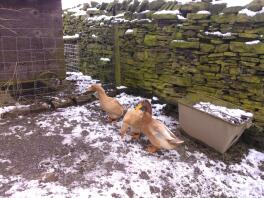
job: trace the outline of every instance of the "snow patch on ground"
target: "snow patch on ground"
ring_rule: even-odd
[[[102,122],[105,118],[105,114],[101,111],[99,101],[94,102],[81,106],[75,106],[62,109],[58,109],[54,112],[46,112],[35,116],[36,120],[34,130],[40,129],[42,135],[57,135],[63,137],[62,143],[72,146],[81,142],[85,145],[89,145],[90,149],[82,152],[76,152],[76,156],[73,159],[73,165],[69,166],[63,163],[59,163],[55,157],[43,160],[43,165],[50,161],[50,165],[46,167],[47,170],[58,169],[65,174],[75,173],[77,165],[83,162],[90,167],[83,171],[81,180],[77,180],[66,187],[58,182],[53,182],[43,183],[36,179],[32,180],[23,178],[21,175],[15,176],[8,176],[0,175],[0,187],[7,184],[11,184],[5,195],[9,197],[111,197],[115,195],[121,197],[128,197],[129,191],[135,197],[243,197],[256,198],[264,196],[264,184],[262,166],[264,162],[264,153],[251,149],[242,157],[240,162],[236,162],[229,164],[224,163],[220,158],[212,159],[198,150],[194,151],[190,149],[190,145],[185,145],[177,150],[163,151],[159,154],[149,154],[144,149],[147,145],[146,138],[142,138],[138,141],[132,141],[128,134],[125,140],[120,139],[119,130],[123,121],[110,123]],[[163,110],[165,104],[153,104],[153,114],[164,123],[173,132],[177,131],[178,121],[172,117],[164,115]],[[127,107],[134,108],[137,103],[144,99],[144,98],[121,93],[116,98]],[[75,74],[75,77],[69,76],[72,80],[80,78],[80,82],[84,77],[80,74]],[[100,155],[104,155],[94,162],[90,159]],[[25,125],[25,131],[31,132]],[[94,181],[87,185],[86,181]],[[70,152],[66,157],[71,157]],[[96,164],[91,166],[92,162]],[[95,153],[91,152],[94,149]]]
[[[10,196],[12,198],[32,198],[51,197],[66,197],[68,192],[67,188],[61,186],[57,183],[41,183],[40,181],[36,180],[27,181],[24,179],[20,177],[14,177],[13,176],[12,181],[20,181],[15,183],[14,184],[6,193],[6,195]]]
[[[5,107],[0,107],[0,116],[1,118],[1,114],[8,112],[15,109],[17,107],[15,106],[7,106]]]
[[[81,81],[79,82],[87,81],[91,81],[92,79],[90,76],[84,75],[80,72],[67,72],[68,78],[67,76],[66,80],[71,81]]]
[[[0,157],[0,163],[4,164],[5,163],[11,164],[11,160],[7,159],[1,159]]]
[[[0,107],[0,120],[2,116],[2,114],[9,112],[13,110],[18,109],[28,108],[30,106],[28,105],[22,105],[18,103],[14,106],[6,106]]]
[[[215,161],[208,159],[206,155],[197,152],[191,153],[187,153],[186,160],[181,160],[179,153],[174,150],[163,153],[162,156],[147,154],[139,144],[126,142],[123,144],[124,148],[120,147],[120,141],[114,138],[110,150],[109,155],[105,158],[103,163],[109,163],[115,166],[121,164],[124,170],[109,171],[103,167],[98,167],[94,170],[84,173],[85,180],[92,180],[95,182],[87,188],[80,185],[75,185],[71,188],[67,188],[61,185],[57,182],[46,183],[42,183],[37,180],[28,180],[18,177],[10,179],[0,175],[1,184],[7,183],[12,179],[13,185],[5,194],[14,197],[29,197],[29,195],[33,197],[64,197],[68,196],[73,197],[87,196],[96,197],[112,197],[113,193],[117,194],[122,197],[128,197],[126,192],[130,189],[133,191],[135,197],[162,197],[162,190],[168,188],[175,189],[171,197],[217,197],[221,196],[232,197],[259,197],[263,196],[263,187],[264,183],[260,176],[264,173],[258,168],[264,161],[264,154],[252,149],[244,157],[240,163],[228,165],[220,161]],[[126,146],[130,152],[116,153],[116,149],[121,149],[126,150]],[[195,161],[191,166],[187,160],[192,159]],[[89,156],[83,156],[85,160]],[[152,189],[159,189],[153,192]],[[115,134],[110,134],[115,137]]]
[[[92,84],[94,84],[100,81],[96,80],[93,80],[90,76],[84,75],[80,72],[67,72],[67,75],[66,80],[70,81],[74,81],[76,86],[76,90],[78,93],[82,93],[86,92],[88,87]]]
[[[153,96],[152,99],[154,101],[158,101],[158,98],[155,96]]]

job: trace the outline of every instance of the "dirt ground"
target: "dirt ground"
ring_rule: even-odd
[[[264,153],[239,142],[230,149],[226,154],[222,155],[184,135],[179,129],[178,119],[163,112],[165,105],[153,104],[154,115],[163,122],[177,135],[186,142],[176,150],[166,151],[160,151],[155,154],[149,154],[144,150],[149,143],[147,139],[142,135],[139,141],[132,140],[129,133],[123,141],[118,133],[122,123],[121,121],[110,123],[106,122],[106,114],[101,111],[98,101],[84,105],[70,107],[62,109],[10,119],[0,119],[0,197],[7,197],[123,197],[227,197],[264,197]],[[132,107],[143,98],[122,93],[116,97],[128,107]]]

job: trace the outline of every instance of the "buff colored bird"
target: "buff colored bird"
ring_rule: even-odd
[[[133,139],[138,139],[140,136],[142,124],[143,113],[144,112],[139,109],[143,106],[140,104],[136,106],[136,108],[129,110],[128,110],[123,119],[123,121],[122,126],[120,131],[122,139],[124,137],[127,132],[128,128],[131,128],[132,130],[132,135]]]
[[[143,101],[139,103],[135,110],[131,114],[131,116],[125,116],[124,122],[121,131],[121,135],[124,135],[126,130],[129,125],[136,128],[147,136],[150,141],[152,145],[147,148],[146,150],[151,153],[153,153],[160,149],[173,149],[184,142],[173,134],[163,123],[158,120],[154,119],[152,116],[152,108],[150,102],[147,100],[143,100]],[[142,114],[137,111],[141,110]]]
[[[89,92],[97,92],[98,94],[99,99],[101,107],[108,115],[109,117],[109,121],[113,121],[119,119],[124,113],[124,107],[119,103],[117,99],[107,96],[107,95],[105,92],[105,91],[100,84],[93,84],[86,90]]]

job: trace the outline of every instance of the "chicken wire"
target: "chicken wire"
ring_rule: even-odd
[[[27,93],[28,96],[35,96],[54,93],[56,89],[51,89],[51,84],[53,88],[60,88],[59,79],[63,79],[65,76],[64,49],[64,45],[62,36],[61,4],[60,0],[49,0],[45,1],[36,0],[32,0],[32,2],[23,1],[15,3],[14,1],[6,1],[0,4],[0,98],[1,96],[0,103],[6,95],[15,95],[20,97]]]
[[[80,71],[79,64],[79,45],[75,43],[65,43],[64,46],[64,50],[65,60],[66,70],[70,72],[76,72]]]

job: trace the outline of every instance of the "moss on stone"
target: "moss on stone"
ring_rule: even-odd
[[[232,24],[236,21],[236,17],[237,18],[235,14],[227,14],[229,15],[225,14],[227,15],[213,15],[211,18],[212,22],[217,23],[221,23],[219,24],[224,23]]]
[[[215,48],[215,46],[211,44],[201,43],[200,46],[200,50],[203,52],[213,52]]]
[[[182,33],[180,32],[175,32],[173,36],[174,39],[182,39],[183,37]]]
[[[238,14],[236,18],[236,22],[241,23],[248,23],[253,22],[253,18],[245,14]]]
[[[179,76],[175,77],[177,76],[173,76],[169,79],[171,80],[170,82],[175,85],[182,86],[190,86],[192,85],[191,81],[192,82],[190,77],[181,77]]]
[[[224,43],[223,40],[217,39],[212,39],[211,42],[213,44],[220,44]]]
[[[213,53],[208,56],[210,58],[219,57],[223,57],[225,55],[222,53]]]
[[[188,48],[199,49],[199,42],[189,42],[181,40],[173,40],[172,42],[171,40],[170,46],[173,48]]]
[[[239,53],[240,56],[247,57],[258,57],[258,55],[254,53]]]
[[[227,44],[219,44],[221,45],[216,45],[215,50],[215,52],[227,52],[229,48],[229,45]]]
[[[239,79],[240,80],[244,82],[253,83],[257,83],[257,84],[261,82],[262,80],[262,78],[257,76],[240,76]]]
[[[264,54],[264,43],[259,43],[251,46],[253,47],[255,53],[260,54]]]
[[[149,34],[145,35],[144,40],[144,44],[148,46],[155,46],[157,42],[157,38],[156,35],[147,35]]]
[[[260,34],[264,34],[264,27],[256,27],[258,28],[249,29],[245,29],[244,31],[245,33]]]
[[[245,57],[241,57],[239,58],[243,61],[256,63],[260,62],[259,58]]]
[[[228,14],[236,14],[241,10],[244,8],[241,6],[231,6],[233,7],[228,7],[224,9],[223,8],[223,13]]]
[[[260,13],[256,14],[253,18],[253,21],[259,23],[263,23],[264,21],[264,13]]]
[[[229,52],[224,52],[224,56],[231,57],[236,57],[237,55],[237,53]]]
[[[166,13],[162,14],[158,13],[153,13],[152,16],[153,19],[162,20],[174,20],[178,19],[177,15],[175,14]]]
[[[198,20],[205,19],[210,18],[208,17],[212,14],[204,14],[192,13],[188,13],[187,16],[188,19],[193,20]]]
[[[230,45],[230,50],[234,52],[249,53],[251,53],[264,54],[264,43],[260,43],[254,44],[249,45],[243,42],[231,42]]]
[[[242,38],[252,38],[253,39],[258,38],[258,35],[257,34],[247,33],[239,33],[238,36]]]
[[[240,63],[239,61],[240,65],[247,67],[255,67],[256,65],[256,63],[252,62],[240,61]]]
[[[239,75],[240,74],[240,70],[241,69],[232,67],[230,68],[229,69],[229,73],[232,75]]]
[[[249,53],[252,52],[252,49],[250,45],[247,45],[243,42],[230,42],[230,49],[233,53],[234,52]]]
[[[204,27],[199,25],[186,25],[182,26],[182,29],[185,30],[196,30],[194,31],[200,30],[204,30]]]
[[[199,70],[209,72],[216,73],[220,71],[220,67],[219,66],[211,65],[198,65],[197,67]]]
[[[202,63],[206,63],[210,60],[208,60],[208,56],[201,56],[200,58],[200,62]]]

